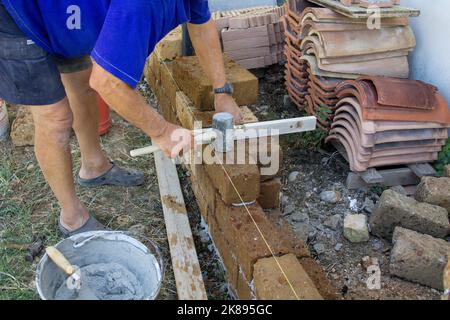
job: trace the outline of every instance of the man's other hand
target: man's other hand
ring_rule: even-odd
[[[241,124],[243,119],[243,114],[232,96],[228,94],[216,94],[215,97],[215,108],[216,112],[226,112],[232,114],[234,121],[235,124]]]
[[[153,142],[157,144],[161,149],[165,155],[173,159],[177,157],[182,152],[189,152],[193,148],[194,144],[194,140],[192,132],[188,130],[170,123],[166,121],[165,127],[163,131],[160,135],[156,137],[152,137]]]

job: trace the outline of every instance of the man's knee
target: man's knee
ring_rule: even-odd
[[[31,108],[36,129],[36,135],[44,137],[50,143],[56,143],[63,146],[67,146],[69,145],[73,122],[73,115],[66,99],[51,106],[43,106],[33,107]]]

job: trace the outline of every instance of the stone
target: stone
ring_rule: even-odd
[[[267,181],[261,182],[260,187],[260,194],[257,200],[263,209],[273,209],[279,207],[280,203],[281,180],[280,178],[276,178]]]
[[[374,209],[375,205],[374,203],[370,198],[366,197],[364,201],[363,208],[364,211],[368,213],[372,213]]]
[[[443,170],[443,176],[446,177],[450,177],[450,164],[448,165],[446,165]]]
[[[353,243],[365,242],[369,240],[369,233],[367,223],[367,217],[362,214],[350,214],[345,217],[344,222],[344,235],[346,239]]]
[[[227,155],[216,153],[216,157],[219,157],[221,163],[205,164],[206,171],[209,176],[213,186],[218,190],[224,202],[228,205],[237,204],[241,204],[242,201],[247,202],[255,201],[260,195],[260,172],[257,164],[240,164],[232,163],[228,164],[226,160]]]
[[[338,191],[322,191],[319,196],[320,196],[320,199],[325,202],[328,203],[334,204],[340,201],[341,197],[341,193]]]
[[[444,269],[450,255],[450,243],[440,239],[434,238],[430,235],[426,235],[410,230],[399,227],[396,227],[393,236],[393,247],[390,260],[390,274],[440,290],[443,290],[443,275]]]
[[[441,178],[433,177],[423,177],[420,184],[418,185],[415,197],[416,200],[443,207],[450,213],[450,177],[439,177]]]
[[[407,195],[407,192],[403,186],[394,186],[390,188],[391,190],[403,195]]]
[[[337,250],[338,252],[342,249],[343,245],[342,243],[337,243],[334,248],[336,252]]]
[[[324,222],[323,224],[327,227],[331,229],[337,231],[341,223],[342,219],[340,215],[336,214],[332,216],[327,218]]]
[[[282,257],[274,258],[275,257],[261,259],[256,262],[253,277],[256,299],[261,300],[323,300],[321,295],[305,270],[293,253]],[[281,265],[283,273],[279,270]],[[289,279],[289,282],[285,279]]]
[[[283,211],[283,215],[285,216],[291,214],[295,211],[295,209],[294,205],[290,204],[286,205]]]
[[[298,171],[294,171],[290,173],[288,177],[288,181],[290,182],[294,182],[298,177],[300,173]]]
[[[317,254],[319,254],[319,255],[325,252],[325,248],[324,244],[320,243],[316,243],[318,244],[314,244],[313,247]]]
[[[279,232],[270,221],[262,209],[258,204],[251,205],[246,208],[242,206],[240,207],[228,206],[222,201],[220,197],[216,197],[216,211],[214,215],[218,222],[218,226],[236,257],[238,263],[242,271],[249,280],[251,277],[254,263],[259,259],[263,257],[271,256],[273,251],[275,255],[292,253],[293,249],[290,243]],[[261,233],[264,234],[265,242],[261,236]],[[270,251],[267,244],[271,247]],[[246,211],[249,210],[250,214]]]
[[[446,236],[450,230],[450,226],[447,211],[443,208],[430,204],[417,202],[416,200],[391,190],[386,190],[383,193],[370,218],[371,233],[375,235],[384,238],[390,239],[395,228],[399,226],[441,238]]]
[[[180,88],[188,97],[192,102],[195,107],[202,111],[214,111],[214,95],[212,86],[208,78],[201,67],[197,56],[190,56],[178,58],[174,60],[173,73],[175,79]],[[234,91],[233,95],[238,105],[251,105],[256,103],[258,95],[258,80],[255,76],[225,55],[224,58],[226,67],[227,79],[234,85]]]
[[[182,30],[181,25],[173,30],[167,35],[156,45],[155,50],[159,59],[163,61],[168,60],[172,60],[177,57],[182,56]]]
[[[19,147],[24,146],[30,146],[34,145],[34,135],[35,137],[34,128],[34,124],[32,115],[29,107],[19,107],[16,117],[12,124],[11,129],[11,138],[14,145]]]

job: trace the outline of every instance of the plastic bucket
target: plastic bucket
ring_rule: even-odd
[[[4,140],[7,138],[10,126],[9,121],[7,109],[6,104],[3,100],[0,100],[0,141]]]
[[[164,270],[162,256],[158,247],[150,240],[144,237],[138,236],[139,241],[124,232],[106,231],[94,231],[84,233],[65,239],[58,243],[55,247],[62,252],[72,265],[82,268],[85,266],[103,263],[116,263],[124,267],[135,276],[142,288],[143,297],[142,300],[154,300],[158,296],[164,274]],[[36,276],[36,285],[40,298],[44,300],[56,300],[56,295],[57,291],[66,281],[67,275],[57,267],[49,258],[46,253],[41,259],[37,267]],[[83,283],[83,277],[80,282]]]
[[[103,135],[107,133],[110,127],[110,109],[109,107],[103,99],[98,95],[97,99],[98,107],[99,126],[98,131],[99,129],[99,135]]]

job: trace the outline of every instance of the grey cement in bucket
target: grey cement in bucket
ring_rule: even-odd
[[[163,264],[161,255],[158,248],[148,239],[141,239],[147,246],[123,232],[101,231],[85,233],[68,238],[55,245],[72,264],[78,266],[81,270],[81,279],[82,285],[88,285],[98,298],[102,300],[152,300],[156,298],[159,292],[163,276]],[[41,299],[48,300],[69,300],[78,298],[76,291],[68,288],[66,284],[67,275],[62,272],[45,254],[38,265],[36,276],[36,286]]]

